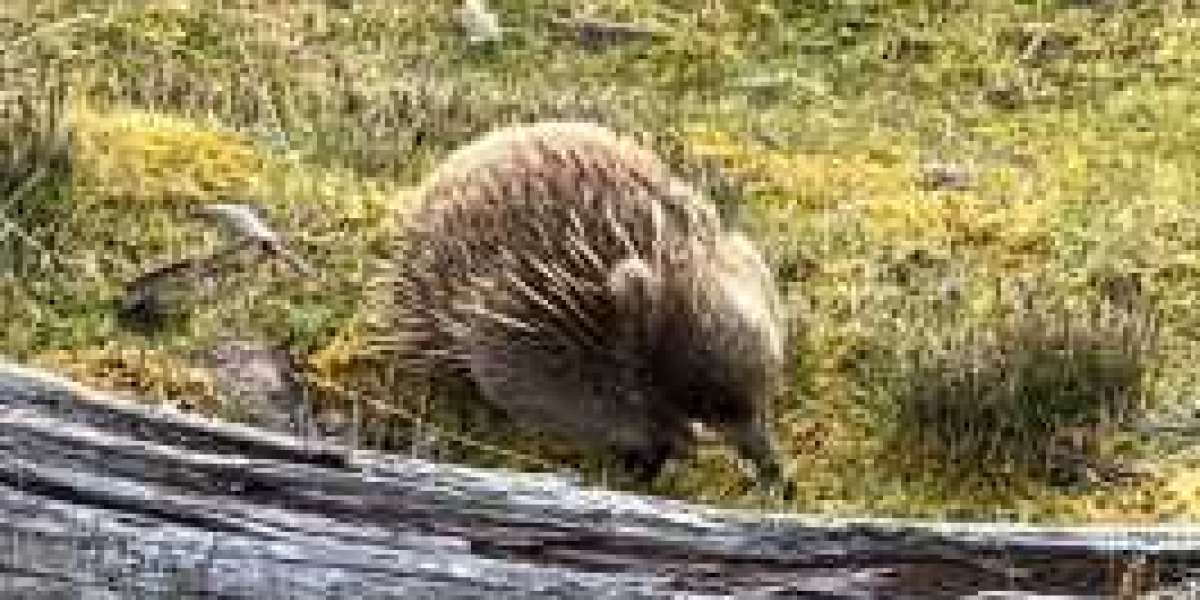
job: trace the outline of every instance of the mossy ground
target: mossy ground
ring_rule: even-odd
[[[173,402],[188,396],[199,411],[221,412],[203,373],[191,371],[187,356],[224,335],[283,340],[303,357],[326,405],[348,407],[347,386],[367,394],[365,415],[390,400],[357,336],[371,260],[386,257],[390,208],[451,148],[502,123],[545,116],[584,117],[642,134],[762,243],[781,278],[797,328],[793,391],[777,403],[777,422],[801,494],[789,503],[754,495],[722,449],[707,450],[660,481],[657,491],[712,502],[841,514],[1127,522],[1193,518],[1200,512],[1200,493],[1185,437],[1140,437],[1118,430],[1100,442],[1105,454],[1153,463],[1156,475],[1137,484],[1064,487],[987,466],[950,478],[948,460],[898,453],[889,439],[897,351],[1005,312],[996,290],[1036,278],[1041,291],[1070,306],[1098,295],[1104,283],[1137,276],[1161,324],[1139,384],[1158,415],[1192,416],[1199,319],[1200,225],[1195,198],[1200,99],[1200,15],[1173,2],[792,3],[744,0],[593,2],[600,17],[655,20],[671,32],[665,38],[587,49],[550,31],[549,19],[575,2],[494,2],[508,33],[499,44],[471,48],[453,28],[453,2],[334,1],[206,3],[181,1],[127,4],[55,2],[55,10],[14,7],[19,16],[2,30],[4,73],[41,73],[0,79],[0,92],[59,82],[70,91],[71,169],[38,180],[3,217],[24,233],[5,238],[15,277],[0,277],[0,352]],[[244,272],[180,299],[187,316],[150,337],[121,329],[112,310],[123,283],[150,266],[214,248],[218,235],[187,217],[188,206],[217,200],[259,203],[321,277],[306,281],[272,264],[246,263]],[[412,402],[404,409],[476,443],[435,442],[436,455],[483,464],[530,466],[520,455],[585,464],[590,475],[602,475],[604,461],[476,419],[464,423]],[[929,184],[932,161],[962,170],[960,185]],[[401,418],[376,431],[416,432]],[[948,286],[956,291],[951,310],[938,300]]]

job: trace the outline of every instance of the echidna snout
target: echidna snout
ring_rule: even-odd
[[[637,257],[631,257],[622,260],[613,267],[608,278],[608,285],[614,297],[618,299],[622,309],[626,311],[632,311],[644,309],[650,306],[658,292],[659,279],[647,262]]]

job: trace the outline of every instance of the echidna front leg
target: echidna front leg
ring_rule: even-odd
[[[726,425],[724,429],[730,440],[744,458],[749,459],[756,469],[756,480],[761,487],[778,491],[786,500],[794,497],[796,490],[793,482],[785,477],[780,460],[780,454],[777,445],[767,429],[766,425],[760,420],[746,420],[732,425]]]
[[[642,449],[618,451],[618,459],[622,467],[638,484],[643,486],[651,484],[661,472],[666,462],[673,454],[670,446],[663,444],[657,444]]]

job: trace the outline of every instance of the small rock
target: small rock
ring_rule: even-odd
[[[499,41],[502,37],[502,32],[497,15],[490,11],[483,0],[464,0],[457,13],[459,23],[471,44],[476,44]]]
[[[982,94],[982,98],[984,102],[996,108],[1008,110],[1013,110],[1021,106],[1025,99],[1026,94],[1017,84],[1008,82],[1001,82],[988,87]]]
[[[962,279],[958,277],[949,277],[942,280],[938,288],[937,295],[937,301],[941,304],[947,306],[951,306],[955,305],[961,301],[964,295],[964,283]]]
[[[975,182],[975,177],[969,168],[961,164],[941,162],[929,162],[921,166],[921,185],[925,188],[931,190],[942,190],[963,191],[973,189]]]
[[[239,410],[245,411],[252,424],[285,433],[295,434],[299,433],[305,394],[293,361],[286,350],[257,342],[240,340],[223,341],[205,353],[204,358],[214,373],[219,393],[231,400]]]

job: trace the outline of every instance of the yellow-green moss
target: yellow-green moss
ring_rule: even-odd
[[[914,164],[880,160],[880,156],[864,151],[855,151],[844,154],[823,154],[774,151],[730,132],[694,123],[685,134],[692,151],[701,157],[711,157],[720,160],[723,167],[750,182],[748,191],[761,193],[763,201],[810,209],[826,209],[849,203],[898,196],[911,196],[916,192]]]
[[[212,415],[219,414],[220,402],[211,373],[194,366],[170,352],[127,345],[114,342],[102,346],[51,351],[40,354],[32,359],[33,363],[62,373],[98,389],[133,393],[146,400],[167,402],[173,405],[197,409]]]
[[[81,196],[138,210],[148,207],[167,206],[250,198],[258,194],[260,181],[268,162],[245,136],[165,115],[130,109],[94,110],[80,107],[72,116],[74,136],[74,166],[76,193]]]

